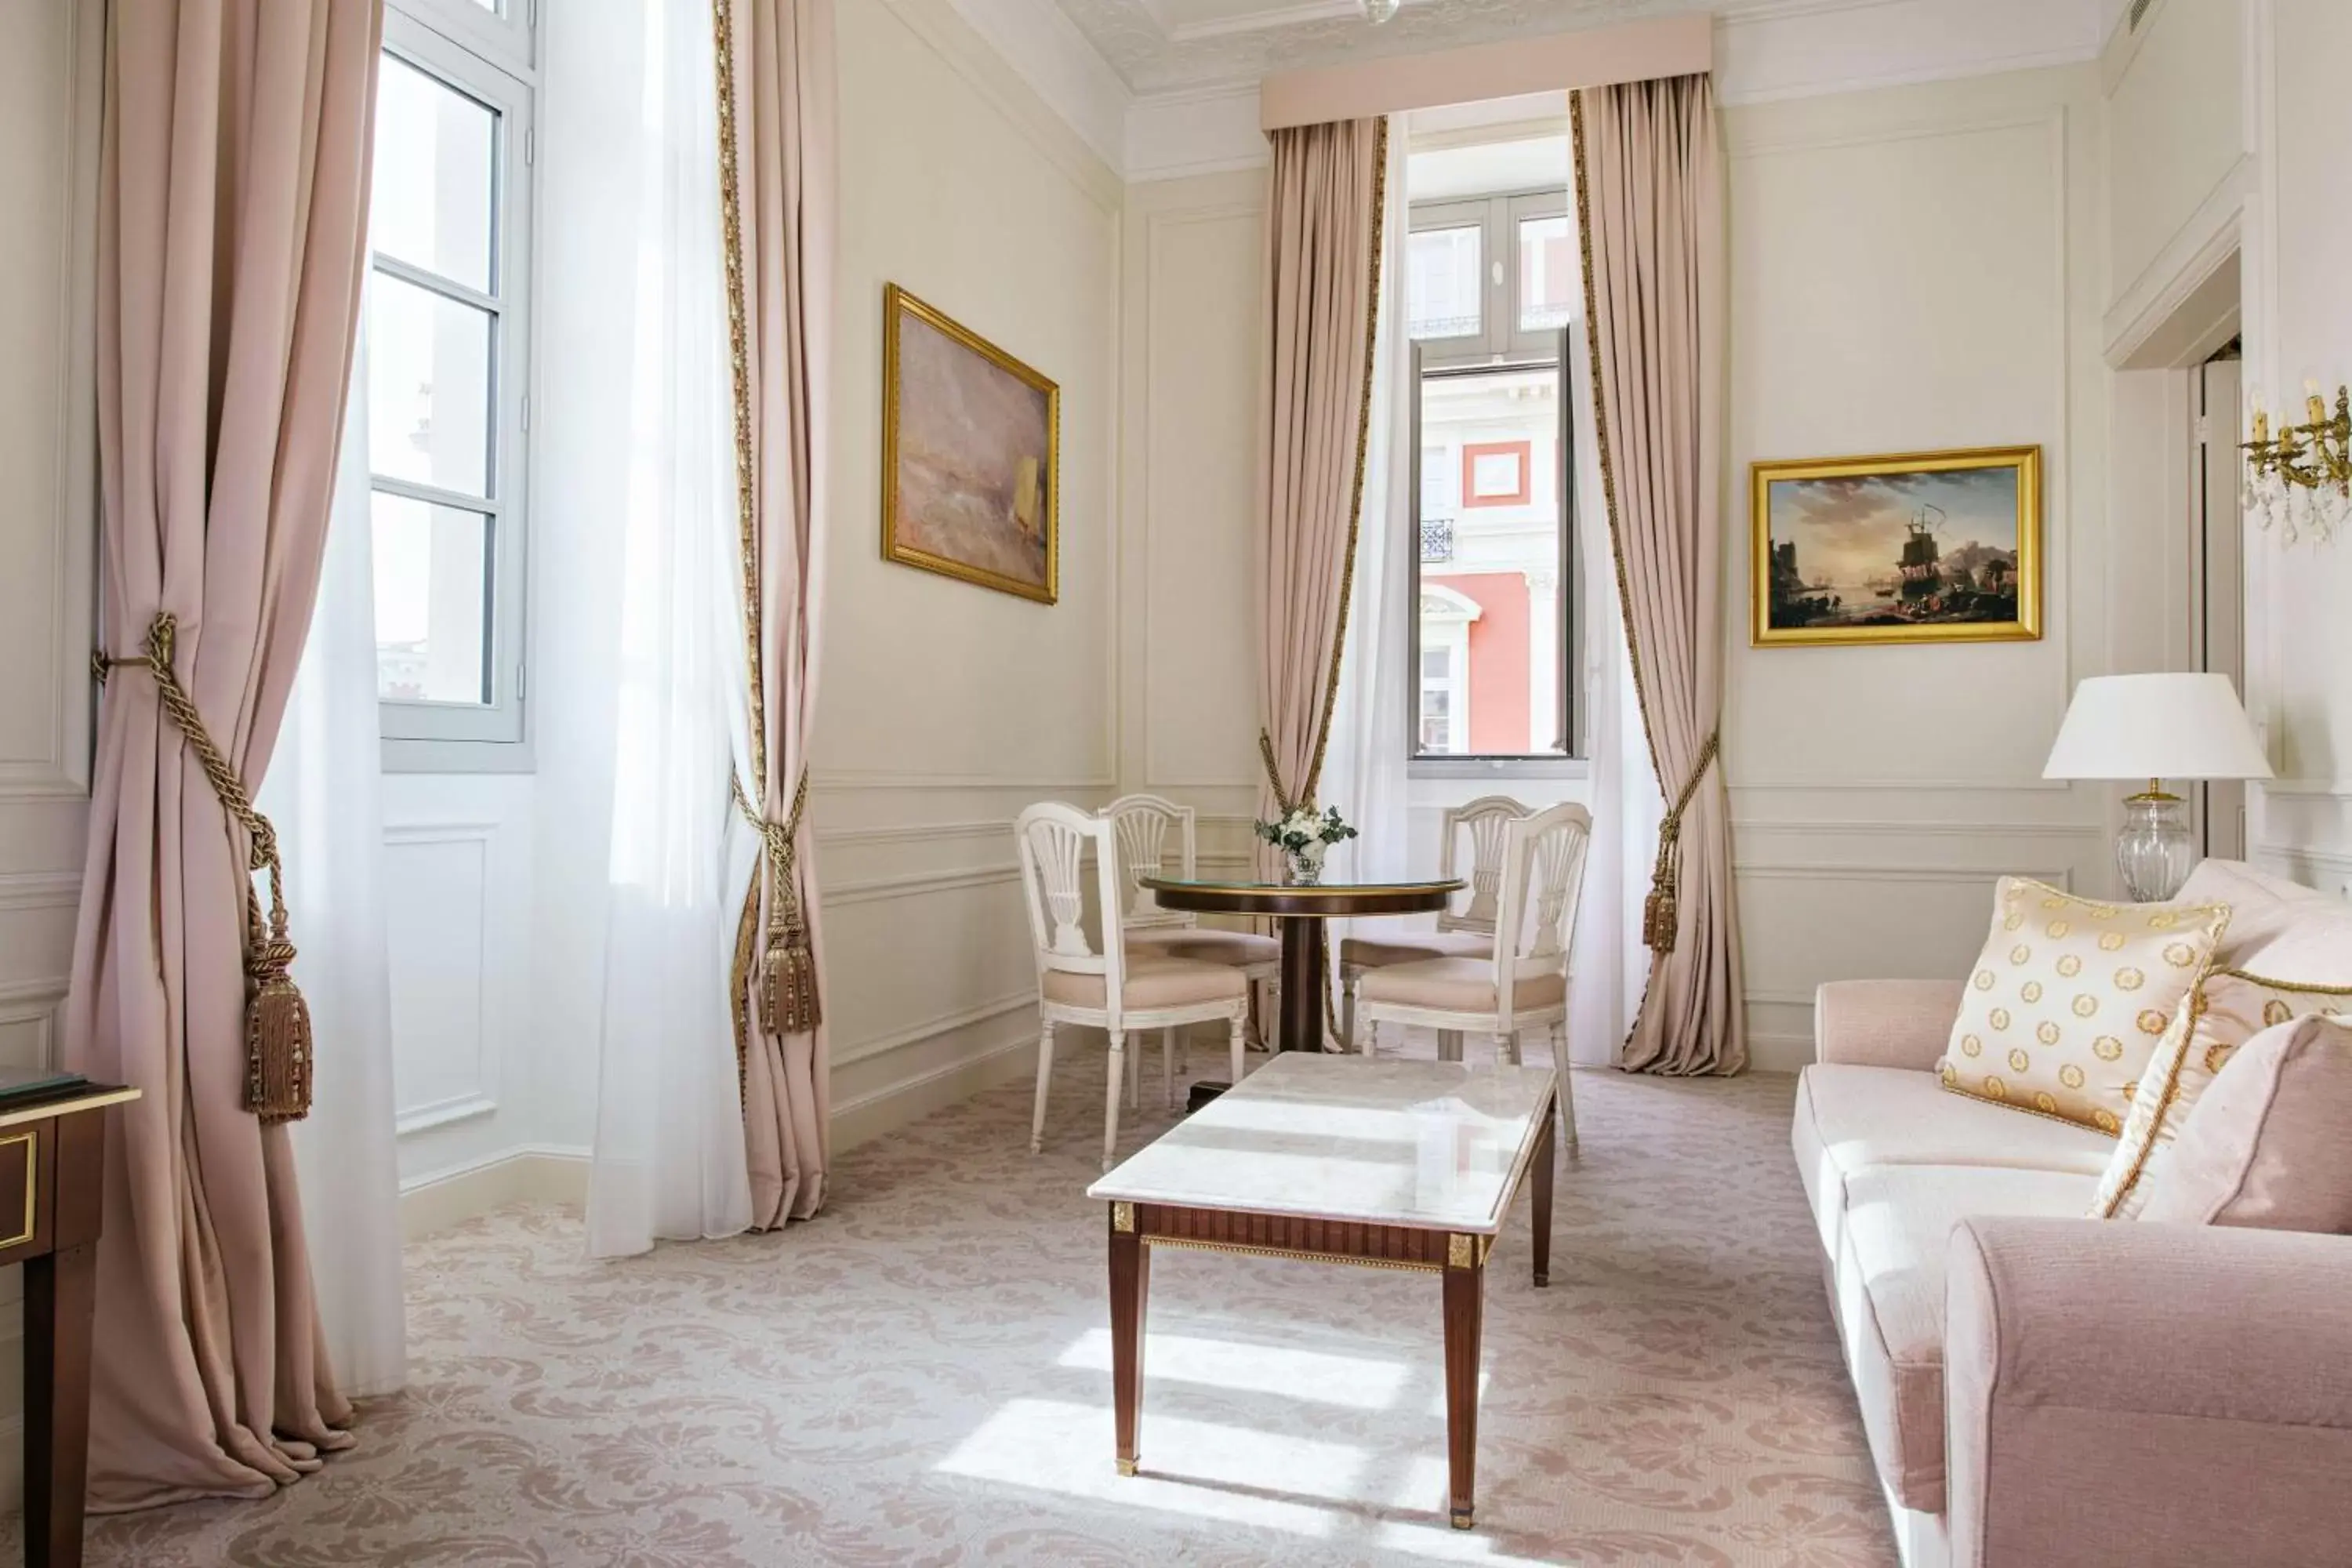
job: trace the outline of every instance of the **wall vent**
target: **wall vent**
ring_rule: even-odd
[[[2131,0],[2127,21],[2127,29],[2136,32],[2152,6],[2154,0]]]

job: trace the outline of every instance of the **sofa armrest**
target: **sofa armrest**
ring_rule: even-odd
[[[2014,1217],[1963,1220],[1948,1243],[1946,1333],[1948,1519],[1955,1568],[2013,1568],[2065,1562],[2076,1568],[2206,1563],[2263,1568],[2343,1563],[2352,1533],[2352,1237],[2250,1229]]]
[[[1823,1062],[1932,1070],[1943,1053],[1961,1006],[1965,983],[1936,980],[1854,980],[1826,983],[1816,989],[1815,1016],[1817,1059]]]

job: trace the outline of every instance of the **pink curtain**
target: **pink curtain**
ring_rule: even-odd
[[[380,11],[374,0],[184,0],[113,6],[107,68],[98,290],[103,625],[109,654],[134,656],[159,610],[177,617],[176,671],[248,790],[259,787],[294,681],[319,580],[362,276]],[[105,685],[63,1059],[74,1069],[142,1089],[109,1143],[91,1421],[91,1504],[114,1510],[201,1496],[259,1496],[314,1468],[350,1416],[324,1356],[288,1131],[246,1110],[245,841],[168,718],[146,671],[123,668]]]
[[[1366,119],[1275,131],[1268,198],[1265,369],[1261,386],[1259,623],[1262,628],[1261,750],[1266,774],[1263,816],[1315,797],[1337,685],[1337,662],[1344,639],[1353,547],[1360,506],[1376,305],[1388,128],[1386,119]],[[1260,866],[1271,872],[1279,856],[1261,843]]]
[[[1727,793],[1717,763],[1723,682],[1721,460],[1727,337],[1724,176],[1711,79],[1705,74],[1582,89],[1571,95],[1600,444],[1611,534],[1641,710],[1660,790],[1667,804],[1644,933],[1654,956],[1648,988],[1620,1061],[1626,1068],[1677,1075],[1738,1072],[1746,1064],[1740,955],[1733,898]]]
[[[829,493],[831,331],[836,227],[834,13],[832,0],[715,0],[721,75],[722,200],[728,204],[730,320],[736,334],[739,465],[742,468],[744,560],[754,580],[746,605],[752,763],[768,843],[739,935],[734,982],[754,1227],[814,1215],[822,1205],[829,1147],[829,1049],[817,994],[822,966],[814,884],[806,858],[807,742],[814,712],[824,528]]]

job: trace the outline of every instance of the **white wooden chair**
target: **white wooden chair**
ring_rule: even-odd
[[[1241,970],[1253,986],[1276,987],[1279,970],[1280,942],[1264,934],[1199,926],[1197,915],[1161,909],[1153,891],[1141,884],[1144,877],[1169,874],[1171,846],[1176,853],[1175,875],[1189,880],[1198,876],[1197,824],[1194,809],[1152,795],[1135,793],[1114,801],[1100,813],[1116,826],[1124,889],[1128,900],[1124,923],[1129,951],[1216,963]]]
[[[1486,795],[1444,810],[1439,860],[1441,880],[1454,877],[1459,846],[1466,833],[1472,850],[1468,900],[1462,909],[1440,911],[1433,931],[1386,933],[1371,938],[1346,937],[1339,952],[1341,1035],[1345,1046],[1356,1045],[1356,1012],[1360,979],[1368,970],[1440,958],[1484,958],[1491,955],[1503,874],[1506,829],[1510,822],[1528,816],[1529,807],[1506,795]]]
[[[1234,1080],[1244,1075],[1247,982],[1242,972],[1227,965],[1130,949],[1125,939],[1116,830],[1109,819],[1058,802],[1032,805],[1015,823],[1019,858],[1039,981],[1041,1027],[1031,1147],[1041,1150],[1056,1027],[1066,1024],[1102,1028],[1108,1037],[1108,1072],[1106,1090],[1103,1168],[1108,1170],[1116,1151],[1122,1079],[1130,1103],[1138,1099],[1139,1054],[1131,1058],[1125,1048],[1129,1033],[1157,1027],[1163,1032],[1163,1095],[1173,1104],[1173,1060],[1179,1026],[1202,1022],[1227,1019]],[[1085,928],[1085,864],[1090,849],[1095,862],[1101,951],[1089,945]]]
[[[1446,956],[1386,966],[1367,973],[1361,984],[1368,1052],[1382,1021],[1437,1029],[1442,1059],[1461,1059],[1463,1034],[1474,1031],[1495,1038],[1498,1058],[1519,1063],[1523,1030],[1546,1028],[1555,1066],[1560,1068],[1560,1097],[1568,1148],[1577,1148],[1576,1124],[1565,1053],[1568,966],[1590,839],[1591,816],[1583,806],[1570,802],[1507,822],[1494,948],[1486,958]]]

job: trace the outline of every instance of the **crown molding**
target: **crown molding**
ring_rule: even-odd
[[[1714,69],[1720,100],[1734,105],[1822,96],[2098,60],[2106,39],[2112,0],[1753,0],[1720,13],[1714,26]],[[1135,92],[1054,0],[949,0],[954,10],[1003,58],[1024,84],[1120,177],[1131,184],[1263,166],[1269,156],[1260,124],[1260,83],[1255,77],[1148,93]],[[1328,0],[1312,0],[1290,11],[1252,17],[1244,30],[1261,30],[1329,10]],[[1174,32],[1243,27],[1241,23],[1192,24]]]

